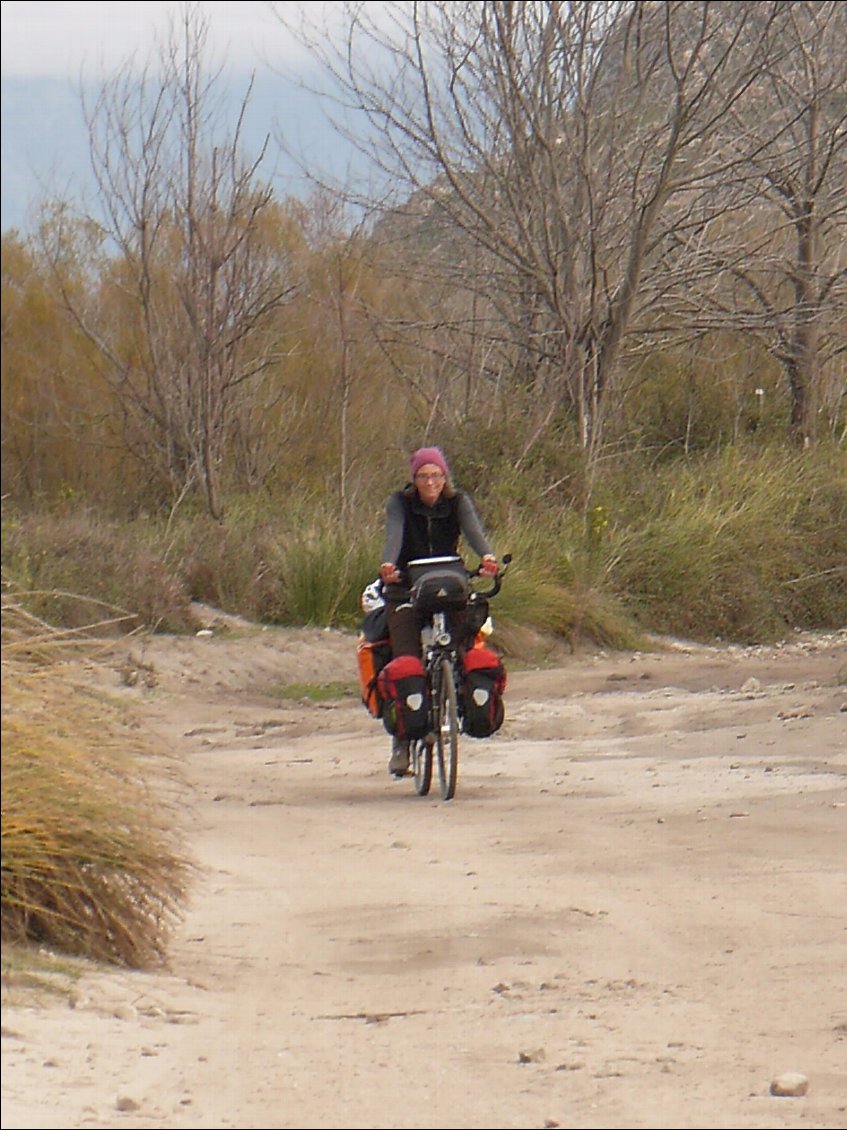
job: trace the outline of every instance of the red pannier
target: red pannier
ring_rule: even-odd
[[[463,658],[464,671],[462,693],[462,730],[470,737],[483,738],[489,737],[502,727],[505,714],[503,699],[506,683],[506,673],[500,657],[489,648],[477,646],[466,651]]]
[[[428,715],[425,673],[421,660],[415,656],[397,656],[384,666],[377,677],[378,692],[383,701],[382,721],[387,731],[403,741],[424,737],[428,729]]]

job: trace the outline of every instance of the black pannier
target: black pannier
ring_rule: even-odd
[[[463,658],[462,713],[462,730],[470,737],[483,738],[489,737],[502,727],[505,714],[503,696],[506,684],[506,673],[501,660],[497,654],[485,647],[473,647],[466,652]]]

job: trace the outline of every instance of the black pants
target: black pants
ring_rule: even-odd
[[[410,604],[405,602],[397,604],[388,602],[386,606],[387,623],[391,644],[392,656],[396,657],[401,655],[422,657],[420,633],[425,619]],[[466,618],[464,609],[449,611],[447,618],[448,628],[453,638],[460,646],[464,646],[465,624]]]

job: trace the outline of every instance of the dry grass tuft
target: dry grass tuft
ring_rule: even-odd
[[[83,633],[55,631],[23,610],[17,602],[4,594],[2,613],[2,887],[0,905],[3,943],[40,945],[68,954],[135,968],[147,967],[163,960],[169,930],[178,919],[190,868],[180,849],[176,822],[165,792],[167,762],[152,756],[129,719],[95,687],[90,675],[98,644]]]

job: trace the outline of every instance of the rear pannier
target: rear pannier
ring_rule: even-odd
[[[391,647],[388,639],[371,640],[362,634],[357,645],[357,657],[361,700],[373,718],[382,718],[384,704],[377,685],[379,673],[391,659]]]
[[[425,674],[421,660],[415,656],[399,656],[392,659],[379,673],[377,680],[378,692],[383,701],[382,718],[386,731],[402,740],[421,738],[428,732],[428,716]]]
[[[369,713],[376,718],[382,718],[383,704],[377,685],[377,678],[380,671],[392,657],[384,602],[381,596],[381,582],[375,582],[366,588],[362,598],[362,606],[366,613],[362,622],[357,648],[357,659],[361,698]]]
[[[489,737],[502,727],[505,715],[503,697],[506,684],[506,672],[499,655],[485,647],[473,647],[466,652],[463,658],[464,671],[462,693],[462,730],[469,736],[479,738]]]

